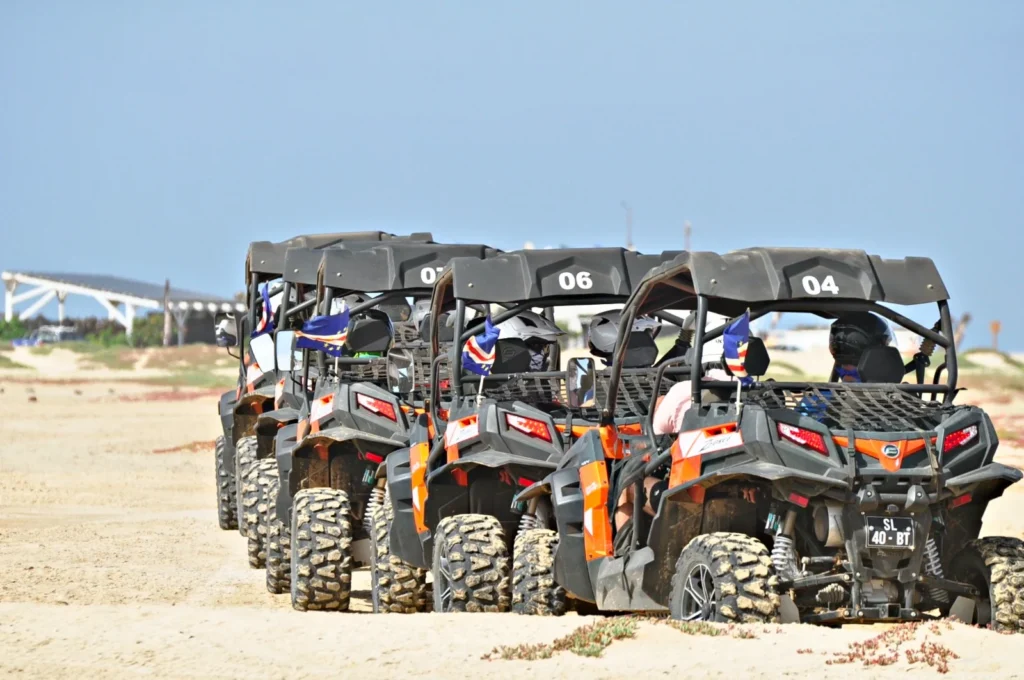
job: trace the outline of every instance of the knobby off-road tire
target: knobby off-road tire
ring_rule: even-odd
[[[674,619],[737,623],[773,623],[779,620],[780,597],[777,591],[778,581],[766,546],[758,540],[743,534],[720,532],[696,536],[681,552],[672,581],[670,600],[670,614]]]
[[[218,494],[217,502],[219,526],[223,530],[238,529],[235,471],[233,463],[229,465],[227,458],[227,444],[224,435],[216,438],[215,453],[215,460]]]
[[[378,613],[412,613],[428,611],[429,607],[426,583],[426,570],[413,567],[390,553],[389,534],[394,517],[393,507],[388,497],[382,506],[375,511],[372,520],[370,540],[374,562],[371,566],[372,594],[373,612]]]
[[[235,483],[236,513],[239,532],[243,537],[247,537],[245,513],[243,502],[243,489],[250,467],[255,463],[258,453],[258,445],[256,436],[240,438],[236,446],[235,463]]]
[[[300,611],[315,610],[346,611],[349,606],[353,560],[351,551],[352,533],[349,501],[346,492],[330,489],[301,490],[295,497],[292,513],[291,598],[293,608]]]
[[[979,589],[983,602],[979,604],[976,624],[989,626],[998,631],[1024,633],[1024,541],[1007,537],[987,537],[971,541],[954,560],[953,579],[970,583]]]
[[[514,542],[512,577],[512,589],[511,608],[514,613],[530,615],[545,615],[562,616],[566,611],[566,592],[555,582],[553,559],[558,540],[557,532],[545,529],[530,529],[517,535]]]
[[[503,530],[498,520],[488,515],[464,514],[446,518],[439,523],[433,551],[433,595],[435,612],[506,612],[510,603],[509,583],[510,561]]]
[[[268,483],[266,490],[266,500],[262,522],[266,528],[265,541],[266,563],[266,587],[271,594],[281,594],[289,591],[291,547],[290,540],[290,527],[277,518],[276,502],[280,486],[279,471],[276,465],[265,473]]]
[[[251,568],[260,569],[265,568],[266,554],[266,535],[267,529],[265,519],[267,491],[270,481],[268,474],[272,469],[276,474],[276,461],[272,459],[263,459],[250,466],[243,489],[243,504],[246,529],[248,560]]]

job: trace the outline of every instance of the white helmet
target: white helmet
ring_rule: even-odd
[[[548,343],[555,343],[558,337],[565,335],[564,331],[542,316],[530,310],[521,313],[510,319],[498,324],[501,339],[516,338],[526,341],[533,340],[538,340]]]

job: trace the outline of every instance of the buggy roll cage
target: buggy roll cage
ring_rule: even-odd
[[[482,244],[440,244],[429,241],[417,242],[371,244],[368,248],[352,249],[341,247],[315,252],[318,259],[315,278],[316,294],[314,299],[307,302],[320,314],[329,314],[334,298],[353,293],[363,293],[374,296],[347,309],[352,317],[392,300],[409,298],[424,299],[430,295],[437,271],[453,257],[472,256],[483,259],[502,252]],[[342,357],[335,360],[338,365],[368,365],[375,360],[366,358]],[[303,349],[302,382],[307,385],[312,350]],[[325,354],[316,351],[319,370],[323,373],[326,369]]]
[[[635,284],[652,268],[677,256],[680,251],[668,251],[655,255],[647,255],[620,248],[591,248],[587,249],[557,249],[512,251],[488,260],[485,269],[477,259],[455,257],[439,275],[434,285],[430,308],[431,338],[431,383],[430,406],[432,418],[439,419],[439,368],[444,359],[439,340],[442,314],[454,308],[453,339],[447,356],[452,367],[451,384],[455,402],[463,398],[463,382],[472,379],[462,377],[459,360],[464,342],[481,331],[477,328],[466,329],[466,310],[481,304],[487,307],[497,305],[505,309],[492,317],[492,322],[497,325],[529,309],[542,308],[549,320],[554,321],[554,307],[573,305],[621,305],[629,298]],[[662,313],[668,321],[681,325],[681,321],[669,313]],[[559,357],[556,349],[553,360]]]
[[[631,328],[636,316],[666,308],[695,310],[693,353],[690,369],[693,405],[700,407],[702,388],[736,388],[732,382],[698,380],[703,374],[703,344],[722,335],[726,327],[744,311],[749,311],[751,321],[773,312],[809,312],[829,319],[849,311],[872,311],[945,349],[945,362],[937,367],[932,385],[927,384],[922,373],[928,359],[919,352],[905,372],[918,368],[918,385],[896,385],[901,390],[912,393],[944,394],[944,404],[950,404],[956,395],[957,365],[953,326],[948,304],[949,296],[933,263],[929,258],[909,258],[889,261],[863,251],[784,248],[753,248],[721,254],[707,252],[685,253],[648,273],[627,301],[623,311],[611,365],[612,372],[600,424],[612,425],[626,347],[626,328]],[[881,302],[905,305],[937,303],[940,321],[930,329],[885,306]],[[848,292],[841,297],[820,299],[822,276],[838,294],[839,284]],[[708,312],[720,313],[730,320],[713,329],[706,330]],[[685,358],[669,360],[659,368],[654,395],[667,368],[685,362]],[[771,383],[776,388],[804,388],[805,383]],[[944,369],[948,378],[945,386],[936,384]],[[799,285],[808,295],[801,294]]]

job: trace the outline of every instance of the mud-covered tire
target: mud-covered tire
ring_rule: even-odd
[[[389,534],[394,515],[390,499],[386,499],[383,505],[374,512],[370,534],[371,552],[374,557],[374,562],[371,566],[371,593],[374,613],[412,613],[428,611],[429,607],[426,579],[426,570],[411,566],[390,553]]]
[[[242,437],[236,445],[235,462],[235,485],[236,513],[239,532],[243,537],[247,537],[245,513],[243,502],[243,489],[250,467],[255,463],[258,453],[258,444],[256,436]]]
[[[215,461],[218,495],[217,503],[219,527],[223,530],[238,529],[235,471],[233,464],[229,464],[227,460],[227,443],[224,435],[216,438],[215,449]]]
[[[443,519],[438,526],[434,544],[432,564],[434,611],[442,613],[453,612],[506,612],[510,604],[510,562],[504,532],[498,520],[491,516],[476,514],[465,514]]]
[[[527,615],[541,615],[562,616],[566,611],[566,591],[555,581],[553,559],[558,540],[557,532],[545,529],[530,529],[517,535],[514,542],[513,556],[511,610],[515,613]]]
[[[981,591],[983,602],[979,604],[976,623],[983,626],[990,625],[995,631],[1024,633],[1024,540],[1007,537],[985,537],[970,542],[954,560],[952,579],[972,584]]]
[[[780,596],[777,591],[778,581],[767,548],[759,540],[742,534],[720,532],[696,536],[684,549],[677,560],[670,597],[670,615],[675,619],[735,623],[774,623],[779,621]],[[699,606],[703,594],[705,605]]]
[[[276,473],[276,461],[272,459],[263,459],[250,466],[243,488],[243,511],[245,519],[248,560],[251,568],[260,569],[265,568],[266,554],[266,532],[265,513],[267,501],[267,488],[271,482],[269,474],[272,469]]]
[[[346,611],[349,606],[353,560],[350,505],[347,494],[342,491],[330,489],[301,490],[295,495],[292,513],[291,535],[290,594],[293,608],[299,611],[319,610]]]
[[[282,594],[289,591],[291,550],[290,541],[290,526],[281,521],[277,516],[276,503],[280,484],[279,471],[276,465],[265,473],[269,481],[266,491],[267,500],[262,521],[266,529],[265,539],[266,565],[266,588],[272,594]]]

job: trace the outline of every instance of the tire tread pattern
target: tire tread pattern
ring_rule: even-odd
[[[778,581],[767,547],[759,540],[741,533],[717,532],[697,536],[683,549],[677,562],[670,600],[673,604],[681,602],[688,567],[696,560],[704,561],[711,569],[719,594],[717,616],[720,622],[741,623],[778,623],[781,600],[778,591]]]
[[[236,491],[236,485],[233,466],[229,466],[226,459],[227,449],[226,438],[222,435],[216,439],[215,450],[215,459],[217,479],[218,495],[217,503],[219,527],[223,530],[232,530],[238,528]]]
[[[352,531],[350,505],[347,494],[343,491],[331,489],[301,490],[294,498],[292,525],[291,594],[293,608],[299,611],[319,610],[346,611],[349,606],[353,560],[352,551]]]
[[[389,531],[394,518],[394,512],[390,499],[386,499],[383,505],[375,511],[372,520],[372,539],[377,583],[378,613],[415,613],[429,610],[427,595],[426,570],[414,567],[406,563],[390,552],[389,541]]]
[[[512,592],[511,607],[513,612],[519,614],[561,616],[567,611],[566,594],[564,588],[557,584],[554,577],[554,553],[558,540],[557,532],[546,529],[530,529],[517,535],[514,543],[512,577]]]
[[[477,514],[463,514],[445,518],[439,523],[435,545],[435,570],[439,564],[439,551],[446,551],[452,578],[452,599],[449,612],[507,612],[510,605],[510,562],[504,532],[498,520],[492,516]],[[441,611],[440,598],[443,588],[440,583],[439,574],[434,573],[435,611]]]

